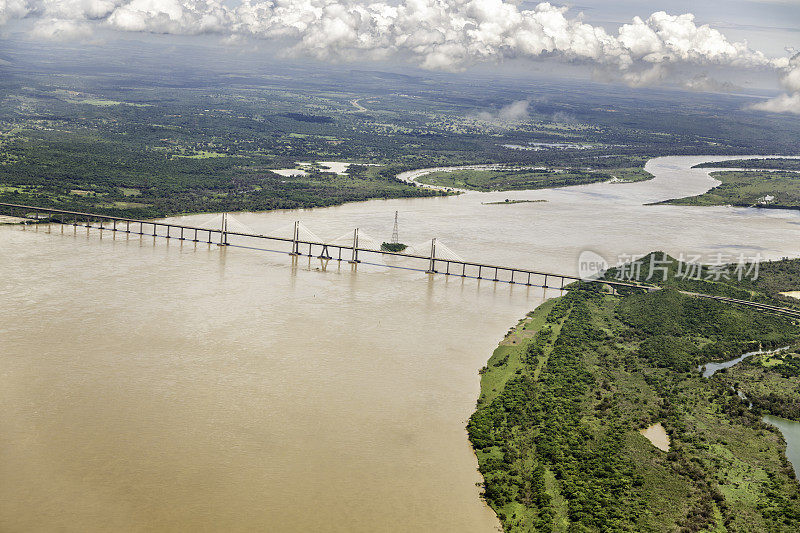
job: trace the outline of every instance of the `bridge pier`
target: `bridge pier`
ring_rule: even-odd
[[[436,238],[433,238],[431,242],[431,252],[429,262],[429,267],[426,273],[431,274],[436,273],[435,266],[435,260],[436,262],[435,256]]]
[[[138,232],[135,225],[139,223],[138,234],[142,240],[144,234],[171,239],[189,240],[193,230],[194,243],[201,242],[202,231],[206,232],[209,246],[217,240],[222,245],[228,244],[227,218],[220,229],[210,229],[153,221],[148,221],[55,209],[40,208],[33,206],[0,203],[0,209],[18,216],[24,225],[24,230],[29,222],[44,222],[42,213],[48,216],[47,232],[52,233],[52,223],[59,222],[62,228],[71,224],[76,237],[78,226],[86,227],[87,235],[91,235],[91,229],[98,229],[101,238],[105,229],[116,232],[123,231],[129,234]],[[429,256],[408,252],[391,254],[428,263],[426,273],[431,274],[437,273],[436,260],[445,262],[444,276],[459,275],[455,265],[461,264],[461,277],[466,278],[466,266],[477,267],[476,280],[504,281],[510,284],[534,285],[532,276],[543,276],[543,289],[557,289],[563,292],[568,281],[580,279],[570,275],[474,262],[468,262],[458,259],[436,258],[436,238],[432,238]],[[337,261],[347,260],[342,251],[350,248],[352,254],[348,262],[355,264],[360,262],[359,252],[387,253],[369,248],[359,249],[359,228],[354,229],[352,246],[325,243],[307,239],[299,239],[300,222],[296,221],[292,238],[249,233],[233,232],[236,237],[291,243],[293,256],[304,255],[299,252],[299,245],[308,245],[308,258],[314,255],[314,246],[320,246],[317,258],[324,261],[333,259],[330,247],[337,247]],[[614,293],[621,286],[648,290],[636,284],[597,280],[597,282],[611,287]],[[494,276],[483,278],[483,268],[494,269]],[[509,280],[500,280],[499,270],[510,272]],[[180,237],[172,235],[172,227],[179,228]],[[152,225],[152,231],[144,232],[145,223]],[[165,234],[161,235],[158,230],[159,226],[166,226]],[[561,282],[550,286],[553,278],[559,278]],[[526,280],[520,279],[520,274],[527,274]],[[119,223],[125,221],[124,227]]]
[[[290,254],[294,256],[300,255],[299,248],[299,221],[295,221],[294,226],[292,241],[292,250]]]
[[[360,263],[360,260],[358,258],[358,233],[359,229],[357,227],[354,231],[354,235],[352,253],[351,259],[347,262],[354,264]]]

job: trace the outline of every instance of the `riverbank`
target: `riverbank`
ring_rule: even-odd
[[[397,179],[435,190],[462,192],[471,191],[488,192],[499,191],[548,189],[603,182],[610,183],[629,183],[651,179],[654,177],[642,167],[634,167],[602,169],[548,167],[540,166],[522,166],[515,167],[495,164],[427,168],[419,169],[398,174]]]
[[[785,445],[779,432],[746,407],[730,388],[702,377],[693,364],[712,354],[730,353],[734,339],[743,346],[760,341],[766,344],[800,336],[800,330],[790,321],[712,302],[698,301],[669,289],[648,294],[617,296],[588,291],[572,292],[535,309],[508,334],[481,373],[481,396],[467,429],[485,479],[485,496],[507,531],[564,530],[571,528],[671,531],[676,528],[766,531],[800,528],[800,487],[785,456]],[[639,432],[660,422],[671,440],[669,453],[655,447]],[[726,323],[721,331],[714,324]]]
[[[373,531],[376,523],[396,531],[488,532],[497,529],[497,515],[479,499],[477,461],[463,431],[479,393],[478,371],[513,322],[559,291],[441,276],[365,263],[356,266],[248,249],[114,235],[94,229],[72,233],[33,228],[2,227],[0,261],[8,291],[3,364],[12,387],[4,390],[8,433],[7,483],[0,485],[5,523],[18,530],[91,530],[99,523],[114,529],[201,529],[210,522],[235,530],[261,531],[283,522],[307,531],[323,531],[343,522],[353,531]],[[356,228],[383,241],[390,238],[395,210],[401,211],[400,240],[413,243],[436,237],[466,258],[576,273],[580,251],[591,248],[608,258],[653,249],[782,257],[794,255],[798,213],[719,208],[643,207],[645,202],[706,190],[713,182],[703,170],[689,168],[706,157],[667,157],[649,161],[654,180],[630,184],[597,184],[512,194],[519,199],[547,199],[546,203],[485,207],[481,201],[503,201],[510,193],[473,193],[456,196],[354,202],[323,209],[235,213],[235,218],[257,233],[289,235],[298,219],[322,238],[331,240]],[[651,420],[625,428],[645,459],[660,452],[635,431]],[[196,227],[207,222],[208,214],[169,219]],[[554,509],[567,509],[566,500],[555,491]],[[69,309],[69,313],[53,313],[43,322],[42,309]],[[65,476],[65,472],[93,472],[91,479]],[[557,482],[554,470],[544,479],[548,487]],[[153,513],[130,515],[128,509],[151,509]],[[315,513],[308,513],[309,496],[314,498]],[[197,473],[214,472],[216,483]],[[214,502],[198,515],[197,505]],[[108,439],[97,439],[99,424]]]
[[[659,203],[670,205],[695,206],[718,206],[751,207],[773,209],[800,209],[800,170],[800,162],[797,158],[787,157],[782,159],[766,157],[729,160],[697,164],[693,168],[706,169],[710,177],[718,181],[717,185],[702,194],[667,200]]]

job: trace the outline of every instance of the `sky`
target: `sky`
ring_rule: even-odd
[[[694,90],[719,91],[732,89],[737,81],[770,79],[781,92],[773,98],[754,104],[754,109],[774,113],[800,113],[800,0],[716,0],[704,3],[681,0],[578,0],[566,4],[514,0],[0,0],[0,35],[22,34],[26,39],[45,41],[77,41],[97,46],[116,35],[143,37],[158,34],[205,40],[214,45],[234,48],[256,48],[261,44],[280,50],[285,55],[321,61],[393,63],[437,71],[455,72],[506,63],[522,70],[547,62],[579,68],[596,79],[642,87],[676,84]]]

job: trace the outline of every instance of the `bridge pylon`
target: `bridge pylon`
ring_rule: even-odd
[[[429,262],[429,267],[426,273],[433,274],[437,272],[435,269],[435,264],[436,242],[436,238],[432,238],[431,243],[431,250]]]
[[[347,262],[354,264],[360,263],[360,260],[358,258],[358,234],[359,230],[357,227],[354,231],[353,245],[351,259]]]
[[[296,256],[300,255],[299,248],[299,221],[295,221],[294,226],[292,242],[292,250],[290,255]]]
[[[223,212],[222,217],[220,233],[220,242],[217,244],[220,246],[229,246],[228,239],[228,221],[227,212]],[[154,231],[155,233],[155,226]]]

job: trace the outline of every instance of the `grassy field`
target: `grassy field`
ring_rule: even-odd
[[[468,428],[485,482],[485,497],[509,531],[797,531],[800,526],[800,488],[785,457],[783,439],[773,427],[761,422],[759,410],[750,410],[722,380],[706,380],[694,369],[699,362],[742,352],[757,342],[767,346],[791,342],[800,335],[800,328],[785,319],[758,315],[750,310],[727,307],[719,303],[700,301],[669,290],[620,297],[589,290],[572,292],[543,304],[510,330],[481,372],[481,394]],[[671,448],[667,453],[655,448],[638,430],[659,421],[670,434]]]
[[[421,177],[418,182],[425,184],[451,188],[476,190],[485,192],[492,191],[525,190],[569,186],[614,180],[625,181],[640,181],[653,177],[641,168],[625,168],[599,171],[593,171],[573,169],[494,170],[468,170],[435,172]]]
[[[724,171],[711,173],[712,177],[723,183],[701,195],[665,201],[663,204],[704,206],[717,205],[730,205],[740,207],[754,207],[800,209],[800,172],[786,171]]]

